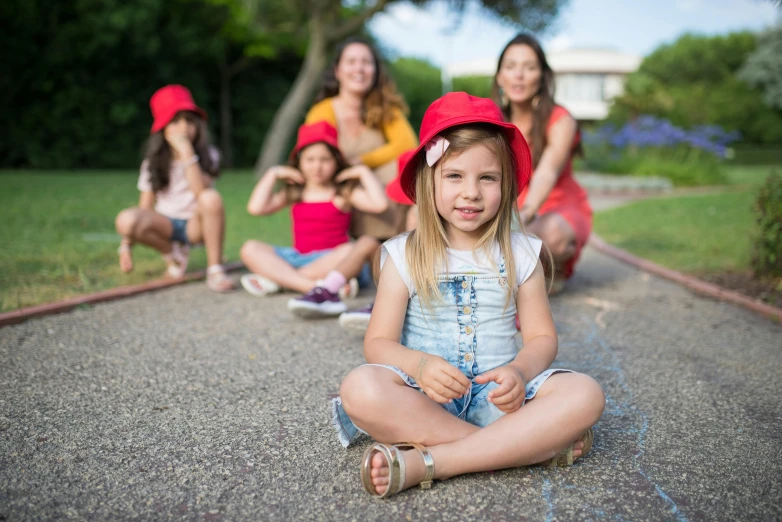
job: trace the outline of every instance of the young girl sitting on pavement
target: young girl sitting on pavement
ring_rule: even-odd
[[[135,243],[142,243],[161,252],[167,263],[167,276],[177,278],[183,276],[187,267],[190,245],[204,242],[207,256],[207,286],[214,291],[225,292],[234,288],[233,282],[227,277],[221,263],[224,243],[225,215],[222,199],[213,186],[213,180],[219,176],[219,152],[209,144],[206,123],[206,112],[195,104],[188,89],[180,85],[168,85],[156,91],[149,102],[154,119],[138,183],[141,193],[138,207],[122,210],[115,219],[116,230],[122,237],[118,252],[121,271],[128,273],[133,270],[132,247]]]
[[[290,166],[276,166],[269,169],[254,189],[248,203],[248,213],[257,216],[270,215],[290,204],[294,247],[272,246],[256,240],[246,241],[241,250],[241,259],[252,272],[241,278],[242,285],[250,293],[261,296],[276,292],[284,288],[306,293],[313,289],[352,250],[348,235],[352,208],[371,213],[383,212],[389,205],[380,182],[369,168],[363,165],[349,166],[338,149],[337,130],[326,121],[299,127],[297,142],[290,156]],[[346,310],[345,305],[337,298],[323,306],[332,308],[335,314]],[[348,292],[354,296],[358,289],[357,281],[351,280]],[[279,181],[286,183],[284,189],[274,192],[275,184]],[[330,284],[327,276],[325,284]]]
[[[289,300],[288,308],[294,315],[304,318],[317,318],[338,315],[340,327],[365,331],[371,314],[374,302],[355,310],[338,313],[333,303],[340,301],[338,292],[348,280],[357,276],[367,264],[371,265],[380,246],[380,242],[372,236],[361,236],[340,264],[331,271],[322,282],[320,286],[299,297]],[[412,201],[402,192],[398,176],[385,187],[386,194],[391,201],[410,207],[406,215],[406,230],[410,231],[415,228],[416,212]],[[401,174],[401,168],[412,156],[414,151],[410,150],[400,156],[398,162],[399,173]]]
[[[588,376],[549,367],[557,353],[557,337],[547,298],[545,277],[539,262],[540,239],[511,231],[518,217],[515,199],[530,177],[531,161],[527,144],[516,127],[505,122],[493,101],[460,93],[448,93],[427,109],[421,127],[421,145],[403,170],[401,181],[404,191],[418,206],[418,228],[388,241],[383,245],[377,299],[365,338],[364,354],[368,363],[352,371],[341,384],[340,397],[333,400],[333,416],[341,443],[347,447],[364,431],[377,441],[364,452],[360,473],[363,486],[372,496],[384,498],[419,484],[426,489],[435,481],[462,474],[537,464],[569,465],[589,451],[593,440],[592,428],[604,410],[605,398],[600,385]],[[516,348],[514,318],[518,309],[524,348]]]

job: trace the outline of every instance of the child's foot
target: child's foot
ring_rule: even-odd
[[[344,302],[340,300],[339,296],[322,287],[316,287],[308,293],[288,301],[287,307],[294,315],[304,318],[308,318],[327,317],[339,315],[346,311],[347,307]]]
[[[273,281],[258,274],[245,274],[240,279],[240,283],[247,292],[253,295],[261,297],[279,292],[281,289],[279,285]]]
[[[540,465],[551,467],[562,466],[570,466],[578,459],[586,455],[592,447],[594,436],[592,429],[590,427],[579,439],[549,460],[541,462]]]
[[[219,293],[227,292],[232,290],[236,287],[233,282],[226,274],[222,265],[213,265],[207,269],[206,285],[212,290]]]
[[[359,291],[359,284],[357,278],[352,278],[339,290],[338,295],[341,300],[352,299],[356,297]]]
[[[342,313],[339,318],[339,324],[341,328],[357,330],[364,332],[367,330],[374,303],[372,302],[359,309]]]
[[[167,270],[165,274],[167,277],[176,278],[180,278],[185,275],[189,260],[190,249],[188,245],[185,245],[178,242],[173,242],[171,252],[163,256],[167,264]]]
[[[383,498],[395,494],[419,484],[424,488],[429,488],[434,475],[435,466],[430,454],[424,447],[419,445],[413,446],[406,444],[401,444],[392,446],[376,444],[368,449],[369,455],[365,454],[362,472],[362,482],[369,493]],[[399,461],[398,466],[394,466],[393,473],[389,461],[389,457]]]
[[[122,272],[127,273],[131,272],[133,270],[132,249],[131,244],[123,241],[120,245],[118,249],[119,259],[120,268]]]

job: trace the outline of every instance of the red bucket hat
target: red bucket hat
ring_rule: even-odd
[[[414,202],[416,197],[415,190],[415,179],[418,163],[421,159],[420,153],[433,138],[446,129],[456,126],[473,123],[489,123],[502,129],[509,142],[514,159],[519,190],[523,189],[529,181],[532,165],[528,144],[516,126],[505,121],[500,110],[492,100],[469,95],[463,92],[451,92],[434,101],[425,112],[420,130],[420,146],[412,153],[412,158],[401,167],[400,181],[403,192]]]
[[[321,121],[311,124],[305,124],[299,127],[296,143],[289,157],[292,162],[298,153],[304,148],[310,145],[321,142],[325,143],[339,150],[337,129],[331,124],[325,121]]]
[[[406,195],[401,186],[401,174],[404,167],[410,160],[416,152],[413,150],[409,150],[400,155],[397,161],[398,163],[398,176],[390,182],[386,187],[386,194],[391,200],[401,204],[410,206],[414,204],[412,200]]]
[[[185,86],[173,84],[165,86],[156,91],[152,96],[150,100],[150,106],[153,117],[153,122],[150,133],[154,133],[163,129],[174,117],[179,111],[190,111],[196,113],[206,121],[208,113],[196,105],[189,90]]]

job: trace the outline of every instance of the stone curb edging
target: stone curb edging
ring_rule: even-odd
[[[110,301],[132,296],[151,291],[162,289],[205,278],[206,274],[205,270],[189,273],[178,279],[159,279],[136,285],[120,287],[82,296],[71,298],[56,302],[24,308],[0,314],[0,327],[21,323],[32,318],[67,312],[81,305]],[[241,262],[234,262],[223,265],[228,273],[245,267]]]
[[[782,322],[782,309],[753,299],[745,295],[732,291],[683,273],[667,268],[642,258],[633,255],[628,252],[607,243],[593,232],[589,240],[589,245],[602,253],[610,256],[644,271],[675,282],[684,286],[696,292],[716,299],[730,302],[739,305],[773,319]]]

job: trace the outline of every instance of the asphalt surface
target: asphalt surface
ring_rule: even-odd
[[[328,402],[347,373],[362,362],[360,334],[340,330],[334,321],[303,322],[290,316],[284,307],[289,295],[260,299],[241,291],[218,296],[196,283],[0,329],[0,520],[590,520],[781,520],[782,508],[782,326],[743,309],[701,297],[588,250],[576,276],[552,305],[561,338],[557,365],[591,374],[604,386],[609,401],[595,432],[595,448],[572,468],[550,470],[530,468],[465,476],[438,483],[430,491],[410,490],[387,501],[374,501],[359,486],[359,462],[365,444],[344,451],[331,428]]]

